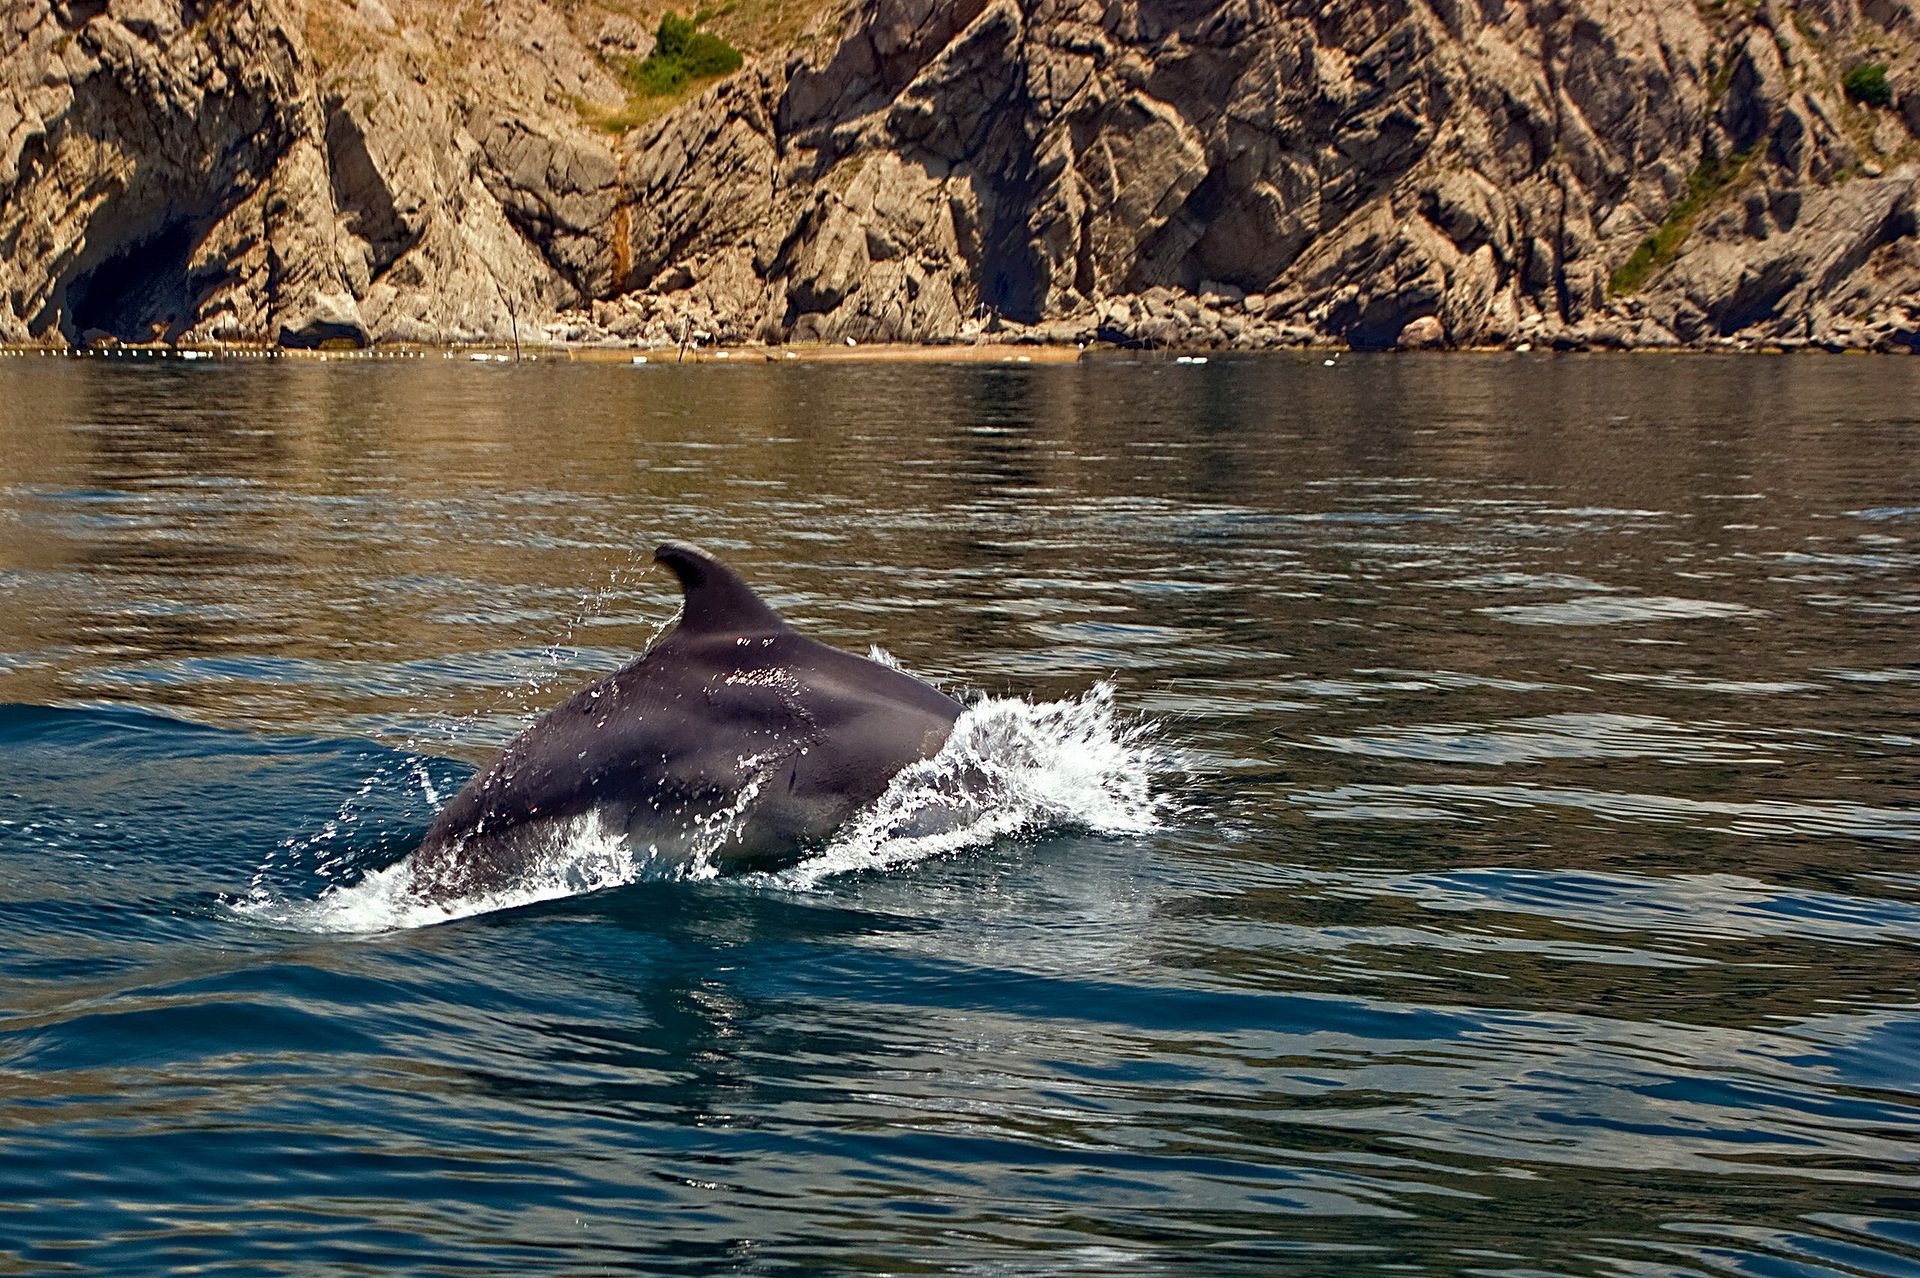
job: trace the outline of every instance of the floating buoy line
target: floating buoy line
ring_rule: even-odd
[[[118,344],[76,347],[28,344],[0,345],[0,360],[29,358],[90,360],[125,363],[256,361],[364,361],[387,362],[442,360],[489,366],[524,363],[615,363],[639,367],[670,362],[741,366],[762,363],[807,362],[846,354],[843,345],[831,342],[797,352],[791,349],[750,347],[734,348],[610,347],[561,346],[519,351],[483,346],[436,347],[292,348],[255,344],[176,346]],[[1011,344],[964,345],[854,347],[859,355],[891,360],[905,357],[935,362],[952,360],[1009,365],[1072,362],[1089,354],[1084,347],[1018,347]],[[1205,364],[1206,356],[1182,356],[1179,364]]]
[[[327,362],[344,361],[420,361],[435,358],[486,363],[534,362],[555,357],[446,349],[442,350],[365,348],[346,350],[325,350],[244,346],[189,347],[110,346],[92,347],[0,346],[0,359],[27,358],[84,359],[129,362],[170,362],[300,360]]]

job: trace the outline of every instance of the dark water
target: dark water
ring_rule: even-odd
[[[208,1272],[1920,1274],[1920,626],[1920,359],[1320,358],[1068,367],[109,366],[15,359],[0,364],[0,1273]],[[674,604],[637,552],[671,534],[721,548],[804,629],[959,687],[1058,701],[1111,679],[1120,718],[1148,721],[1159,828],[1136,834],[1065,828],[798,883],[651,881],[432,926],[357,933],[314,902],[401,857],[443,793],[529,712],[644,645]]]

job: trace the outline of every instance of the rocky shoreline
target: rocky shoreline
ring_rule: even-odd
[[[1557,342],[1495,347],[1397,347],[1359,352],[1344,344],[1305,341],[1252,345],[1244,338],[1230,343],[1161,345],[1150,342],[1066,341],[1059,326],[1011,326],[991,335],[918,343],[805,342],[770,345],[756,341],[732,345],[606,340],[571,341],[543,338],[514,347],[506,342],[479,341],[457,344],[411,344],[291,346],[242,342],[194,345],[114,342],[91,346],[37,344],[0,346],[0,360],[44,358],[139,362],[257,361],[368,362],[461,361],[483,364],[574,363],[652,366],[777,363],[973,363],[1049,365],[1117,359],[1203,365],[1215,358],[1326,357],[1369,355],[1390,358],[1412,355],[1441,356],[1676,355],[1697,357],[1810,355],[1905,356],[1918,353],[1910,344],[1884,340],[1846,344],[1834,341],[1754,342],[1729,338],[1710,343],[1635,346],[1564,338]]]
[[[1159,4],[1141,0],[819,0],[811,26],[770,35],[742,70],[641,123],[620,69],[648,51],[658,8],[625,0],[21,0],[0,27],[0,342],[82,348],[119,344],[383,347],[508,342],[631,348],[1000,343],[1152,349],[1920,350],[1920,11],[1913,0],[1693,4],[1690,0],[1507,0],[1475,6],[1407,0],[1334,8],[1299,0]]]
[[[998,315],[968,320],[952,335],[928,338],[912,345],[938,350],[960,347],[1032,346],[1181,352],[1357,349],[1348,338],[1294,322],[1284,308],[1264,295],[1233,292],[1199,296],[1163,287],[1130,297],[1105,300],[1096,308],[1027,325]],[[1871,319],[1838,318],[1808,333],[1705,335],[1686,342],[1633,306],[1579,324],[1525,323],[1506,341],[1473,345],[1453,343],[1437,321],[1414,318],[1389,342],[1359,348],[1402,351],[1656,351],[1920,353],[1920,305],[1888,307]],[[539,327],[541,340],[563,348],[674,349],[685,333],[695,349],[712,345],[717,332],[737,350],[771,346],[761,342],[740,343],[738,332],[717,315],[679,312],[667,300],[642,294],[559,316]]]

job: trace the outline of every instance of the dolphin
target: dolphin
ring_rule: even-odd
[[[668,541],[652,557],[676,577],[685,599],[677,623],[632,663],[586,686],[517,735],[446,804],[412,856],[415,891],[440,900],[508,887],[555,843],[566,822],[589,815],[638,857],[684,867],[704,858],[721,871],[769,867],[797,859],[884,792],[897,772],[940,751],[964,706],[902,671],[796,634],[731,568],[695,545]]]

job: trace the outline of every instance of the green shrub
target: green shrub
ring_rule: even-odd
[[[691,82],[718,77],[739,69],[743,62],[742,54],[719,36],[699,30],[695,20],[669,12],[662,17],[656,32],[656,47],[645,60],[630,65],[627,79],[634,89],[645,95],[659,96],[677,93]]]
[[[1887,65],[1882,63],[1859,64],[1846,73],[1842,82],[1846,96],[1855,102],[1874,107],[1888,107],[1892,100],[1892,91],[1887,79]]]
[[[663,15],[657,28],[654,55],[669,58],[678,58],[683,52],[688,41],[697,31],[696,19],[684,17],[670,11]]]
[[[706,32],[695,32],[689,38],[682,57],[690,76],[697,79],[728,74],[741,68],[744,55],[720,37]]]

